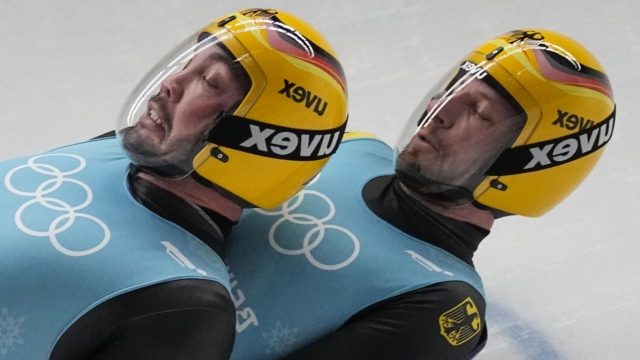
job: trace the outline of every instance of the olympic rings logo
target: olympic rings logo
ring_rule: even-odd
[[[94,216],[77,211],[86,207],[92,202],[93,194],[89,186],[82,182],[66,176],[80,172],[86,165],[85,159],[79,156],[71,154],[43,154],[29,159],[26,164],[18,166],[9,171],[4,179],[5,187],[14,194],[33,198],[19,207],[14,218],[16,225],[21,231],[29,235],[39,237],[48,237],[50,241],[56,250],[68,256],[86,256],[101,250],[109,241],[111,236],[110,230],[104,222]],[[75,222],[77,218],[84,218],[97,224],[102,230],[102,238],[95,246],[81,250],[73,250],[66,247],[58,240],[58,235],[69,229]],[[33,205],[38,205],[51,210],[64,213],[57,217],[51,222],[46,230],[32,229],[23,222],[23,213]],[[16,173],[25,169],[31,170],[39,174],[53,177],[38,185],[35,191],[22,190],[17,188],[12,182]],[[78,204],[71,205],[64,201],[47,195],[57,190],[65,183],[80,187],[86,198]],[[77,161],[77,167],[64,171],[54,166],[38,161],[47,157],[68,158]]]
[[[264,215],[279,215],[283,216],[275,222],[270,229],[268,236],[270,244],[274,250],[282,254],[291,256],[300,255],[304,255],[311,264],[316,267],[323,270],[329,271],[342,269],[352,263],[358,257],[360,250],[360,244],[359,240],[353,233],[346,229],[336,225],[326,224],[326,222],[332,219],[335,214],[335,205],[326,195],[318,191],[305,189],[301,191],[287,202],[281,206],[280,210],[270,211],[256,209],[256,211]],[[341,233],[346,236],[335,236],[331,239],[345,239],[352,242],[353,247],[350,254],[342,254],[341,258],[345,259],[332,264],[327,264],[322,262],[315,257],[312,252],[321,244],[330,229],[335,232]],[[276,230],[285,222],[312,227],[305,235],[302,242],[302,247],[298,249],[289,249],[281,245],[276,238]],[[325,216],[318,218],[308,214],[298,213],[294,212],[303,202],[306,196],[314,196],[325,202],[329,210]],[[311,184],[318,180],[317,176],[316,178]]]

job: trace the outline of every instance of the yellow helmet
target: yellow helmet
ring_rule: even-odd
[[[187,39],[162,60],[144,79],[130,97],[122,112],[118,133],[127,154],[137,166],[153,173],[175,178],[191,175],[201,183],[221,190],[246,206],[269,208],[275,207],[301,189],[305,183],[316,175],[336,150],[346,127],[347,113],[347,89],[343,70],[334,50],[320,34],[304,21],[286,12],[272,9],[247,9],[217,19]],[[186,123],[191,122],[192,130],[171,145],[145,146],[139,145],[155,135],[152,131],[157,124],[158,144],[166,140],[179,126],[172,123],[181,115]],[[176,104],[188,96],[194,105],[190,108],[181,108]]]
[[[484,125],[479,125],[476,135],[468,135],[464,142],[470,144],[466,150],[470,168],[478,171],[477,176],[471,176],[462,181],[423,171],[421,177],[413,176],[412,181],[423,181],[426,176],[451,185],[440,187],[441,192],[469,198],[482,205],[505,213],[529,216],[540,216],[555,206],[573,191],[594,167],[611,137],[615,120],[615,105],[609,81],[602,66],[591,53],[573,39],[553,31],[537,29],[513,31],[496,37],[479,46],[464,58],[436,89],[431,92],[413,115],[411,129],[406,132],[399,145],[404,150],[409,136],[422,139],[422,144],[431,144],[440,151],[440,155],[453,153],[436,136],[438,129],[444,129],[455,116],[464,117],[462,109],[466,103],[471,118],[490,120],[485,128],[500,134],[501,140],[480,134]],[[419,173],[409,166],[412,161],[411,146],[398,157],[397,169],[401,173]],[[443,167],[437,170],[444,174],[448,168]],[[490,93],[499,95],[494,99]],[[416,130],[416,119],[420,130]],[[481,135],[483,139],[472,139]]]

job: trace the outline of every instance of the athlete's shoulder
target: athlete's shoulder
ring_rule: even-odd
[[[346,131],[344,135],[342,141],[349,141],[359,139],[379,140],[379,138],[374,134],[369,132],[361,131]]]
[[[384,159],[385,163],[392,159],[393,155],[393,151],[390,146],[371,133],[359,131],[349,131],[344,134],[342,141],[338,149],[337,153],[332,156],[332,161],[335,165],[339,158],[340,159],[350,161],[370,161],[372,158],[377,159]]]
[[[376,143],[390,148],[388,144],[383,141],[376,135],[372,133],[364,131],[346,131],[342,139],[342,144],[349,143],[357,142]]]
[[[76,142],[55,147],[46,152],[56,152],[71,148],[80,147],[87,147],[106,146],[111,147],[116,146],[120,146],[114,134],[113,136],[102,136],[86,140]]]
[[[119,140],[114,136],[109,136],[107,137],[100,137],[60,146],[53,148],[44,153],[43,155],[64,154],[68,156],[80,156],[86,160],[99,161],[122,161],[127,159]]]
[[[456,302],[461,299],[471,298],[482,303],[484,307],[484,297],[473,285],[463,281],[455,280],[457,281],[444,281],[422,289],[425,293],[436,292],[441,295],[441,298],[450,301]]]

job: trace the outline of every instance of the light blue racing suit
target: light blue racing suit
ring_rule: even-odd
[[[344,142],[318,177],[297,195],[281,207],[271,211],[253,210],[245,213],[229,238],[226,253],[231,279],[231,294],[237,308],[237,334],[232,359],[275,359],[280,358],[336,330],[355,314],[373,304],[435,283],[458,280],[469,284],[483,295],[481,279],[472,267],[445,251],[406,234],[379,218],[369,210],[361,195],[364,185],[372,178],[393,173],[393,151],[381,141],[369,139],[357,139]]]
[[[64,147],[39,155],[20,158],[0,163],[0,173],[3,183],[0,187],[0,279],[0,359],[46,359],[61,334],[85,313],[111,298],[143,287],[179,279],[206,279],[217,282],[229,288],[228,274],[222,260],[210,248],[181,228],[159,217],[134,200],[127,189],[128,160],[115,139],[109,138]]]

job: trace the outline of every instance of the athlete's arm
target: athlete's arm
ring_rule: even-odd
[[[235,309],[226,288],[218,283],[206,280],[189,279],[164,283],[137,290],[114,298],[98,306],[80,318],[61,337],[52,351],[51,360],[73,360],[77,359],[108,360],[145,360],[182,359],[207,360],[228,359],[232,348],[235,334]]]
[[[335,332],[287,357],[288,360],[297,359],[383,359],[387,360],[394,359],[469,359],[482,349],[486,341],[486,328],[484,323],[485,305],[484,300],[476,290],[462,282],[446,282],[425,287],[374,305],[360,312]],[[471,317],[452,319],[450,310],[462,307],[464,314],[474,311],[466,307],[471,303],[465,302],[467,298],[471,299],[480,316],[481,328],[465,340],[465,333],[451,333],[464,324],[459,321],[471,321]],[[443,330],[440,323],[447,319],[447,328]],[[443,333],[450,335],[449,341]]]

